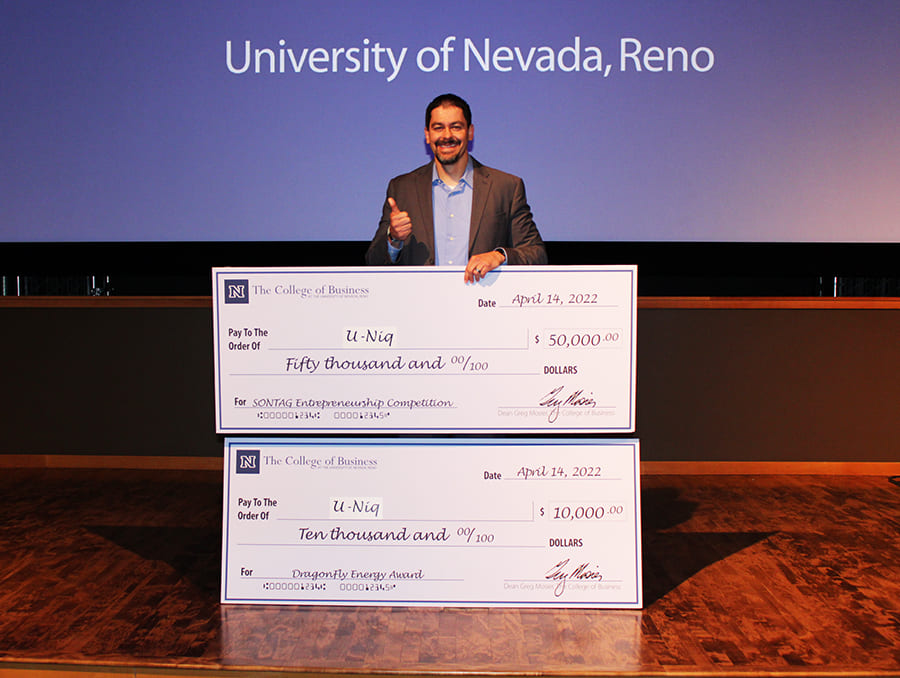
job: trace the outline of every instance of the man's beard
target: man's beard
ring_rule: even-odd
[[[442,156],[436,150],[434,154],[436,159],[444,166],[451,165],[457,162],[462,156],[466,150],[466,146],[463,142],[459,142],[456,153],[451,156]],[[440,149],[442,145],[435,144],[436,149]]]

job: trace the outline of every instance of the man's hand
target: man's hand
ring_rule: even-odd
[[[468,262],[465,271],[465,283],[474,283],[479,281],[490,271],[504,263],[505,259],[504,255],[500,252],[496,251],[492,251],[472,256]]]
[[[396,202],[393,198],[389,197],[388,202],[391,208],[390,219],[390,225],[388,235],[391,240],[396,241],[405,242],[411,233],[412,229],[412,223],[407,212],[400,210]]]

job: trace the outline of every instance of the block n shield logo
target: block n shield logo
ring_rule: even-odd
[[[260,450],[239,450],[236,451],[236,463],[235,474],[260,474]]]
[[[249,304],[249,281],[245,279],[241,280],[226,280],[224,283],[224,292],[225,296],[224,301],[225,304]]]

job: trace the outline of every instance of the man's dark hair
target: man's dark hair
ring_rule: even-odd
[[[448,105],[460,108],[463,112],[467,125],[472,125],[472,119],[471,110],[467,102],[457,95],[451,93],[447,93],[435,97],[429,104],[426,109],[426,118],[425,127],[428,128],[430,124],[430,119],[432,111],[439,106]]]

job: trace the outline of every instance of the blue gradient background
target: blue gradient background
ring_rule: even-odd
[[[523,176],[536,220],[546,240],[829,242],[900,242],[900,3],[895,0],[665,1],[606,2],[464,1],[443,5],[403,0],[391,3],[218,0],[0,0],[0,126],[0,241],[368,240],[375,231],[388,178],[428,161],[422,137],[425,104],[438,92],[456,91],[472,104],[475,128],[474,155],[482,162]],[[225,45],[277,48],[281,38],[291,47],[361,47],[364,38],[394,48],[409,47],[402,71],[392,83],[379,73],[231,74],[226,67]],[[607,79],[591,73],[463,71],[463,39],[511,46],[571,46],[575,37],[600,48],[614,70]],[[646,46],[710,47],[716,64],[709,73],[619,73],[619,39],[634,36]],[[447,35],[456,35],[451,71],[424,73],[415,68],[415,54],[424,45],[439,46]]]

